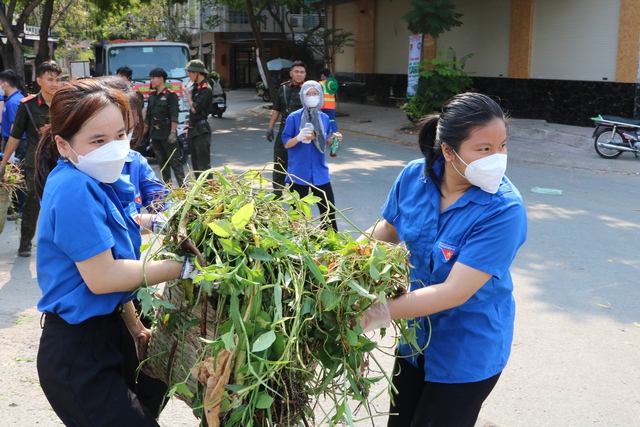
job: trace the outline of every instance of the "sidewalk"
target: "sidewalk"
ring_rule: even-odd
[[[593,127],[582,127],[549,123],[543,120],[510,118],[508,123],[509,143],[508,148],[509,160],[517,162],[538,163],[554,166],[612,172],[637,174],[640,170],[640,161],[631,153],[625,153],[617,159],[604,159],[598,156],[593,146]],[[349,103],[339,103],[337,109],[337,122],[340,130],[354,132],[392,140],[402,144],[417,145],[417,129],[407,118],[404,112],[398,108]],[[268,116],[272,113],[268,103],[251,109],[252,113]]]

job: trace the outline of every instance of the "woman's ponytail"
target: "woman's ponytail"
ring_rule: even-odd
[[[60,155],[58,151],[56,143],[52,133],[50,124],[46,124],[41,129],[41,137],[35,155],[35,186],[37,195],[41,200],[43,196],[44,185],[48,176],[55,166]]]
[[[436,183],[439,189],[440,178],[435,173],[433,167],[437,158],[442,154],[441,146],[437,139],[437,131],[439,116],[437,115],[428,115],[421,120],[418,125],[420,129],[418,139],[419,147],[426,160],[425,167],[425,174]]]

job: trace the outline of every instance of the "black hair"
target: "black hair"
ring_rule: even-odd
[[[304,62],[299,60],[297,60],[292,63],[291,68],[292,69],[297,66],[305,68],[306,71],[306,66]]]
[[[321,69],[323,70],[320,70],[320,75],[328,78],[329,77],[331,76],[331,73],[329,69],[325,68]]]
[[[116,74],[119,75],[126,77],[129,80],[133,79],[132,78],[132,71],[128,66],[124,66],[117,69]]]
[[[154,68],[149,72],[149,76],[152,77],[161,77],[166,83],[168,76],[165,70],[161,68]]]
[[[457,152],[462,144],[476,128],[488,125],[495,120],[500,119],[506,123],[507,119],[501,107],[491,98],[483,94],[469,92],[457,95],[448,100],[439,115],[433,115],[425,116],[419,123],[420,130],[418,140],[420,149],[426,159],[425,172],[436,184],[440,189],[441,177],[435,174],[434,165],[438,157],[442,156],[442,144],[445,143]]]
[[[12,69],[8,69],[0,72],[0,81],[8,83],[12,87],[17,88],[21,92],[23,96],[27,96],[27,91],[21,79]]]
[[[60,67],[56,62],[45,61],[38,66],[36,70],[36,77],[42,77],[46,73],[50,73],[55,76],[59,76],[62,72]]]

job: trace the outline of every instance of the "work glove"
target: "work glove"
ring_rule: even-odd
[[[161,212],[154,215],[152,219],[151,226],[151,232],[158,234],[166,234],[168,230],[168,219],[164,213]]]
[[[390,313],[387,304],[377,301],[365,310],[360,321],[360,325],[364,332],[368,332],[382,328],[387,328],[391,325]]]
[[[310,143],[312,138],[313,138],[313,129],[309,128],[304,128],[302,129],[301,129],[299,134],[296,137],[297,140],[304,143]]]
[[[172,145],[176,144],[178,141],[177,135],[176,132],[171,132],[168,137],[167,140],[168,143]]]
[[[272,128],[271,129],[267,129],[266,137],[269,142],[272,142],[274,139],[274,132]]]
[[[184,259],[184,263],[180,277],[180,279],[189,279],[193,280],[199,272],[199,271],[195,263],[195,256],[191,255],[187,255]]]

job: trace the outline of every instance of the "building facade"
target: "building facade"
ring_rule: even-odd
[[[423,58],[433,58],[440,51],[452,48],[458,57],[472,54],[464,70],[471,72],[475,90],[495,96],[514,117],[543,119],[558,123],[591,125],[589,118],[601,113],[629,117],[635,116],[640,38],[640,0],[611,0],[604,2],[597,0],[452,0],[463,24],[442,35],[436,40],[425,37],[423,44]],[[355,33],[356,44],[335,59],[334,72],[340,81],[357,82],[366,87],[366,101],[387,104],[401,102],[406,92],[409,39],[410,33],[402,16],[411,8],[409,0],[337,0],[331,2],[327,18],[334,27]]]

